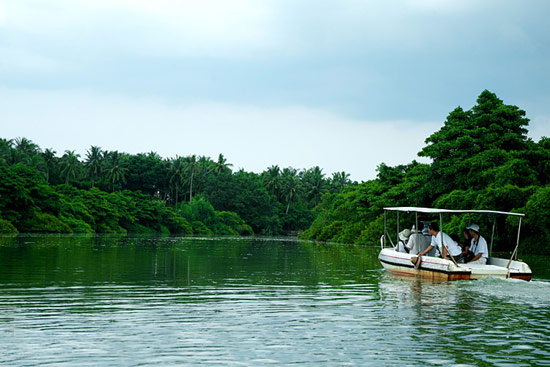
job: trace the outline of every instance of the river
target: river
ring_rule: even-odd
[[[496,279],[435,283],[391,276],[382,270],[377,258],[378,248],[329,244],[320,244],[284,239],[138,237],[37,236],[0,237],[0,366],[152,366],[167,365],[190,366],[202,365],[213,366],[303,365],[358,366],[428,365],[433,366],[550,366],[550,275],[547,264],[550,258],[539,256],[522,257],[533,267],[534,279],[530,282]]]

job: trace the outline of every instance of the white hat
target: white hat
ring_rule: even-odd
[[[408,239],[410,237],[411,233],[412,232],[408,229],[405,229],[399,233],[399,236],[400,240],[404,241]]]
[[[477,224],[473,224],[468,227],[465,228],[471,230],[472,230],[478,233],[479,233],[479,226]]]

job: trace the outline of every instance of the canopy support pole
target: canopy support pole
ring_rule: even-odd
[[[489,252],[489,258],[492,254],[492,250],[494,237],[496,222],[496,217],[495,215],[493,222],[492,231],[490,247]]]
[[[517,260],[517,250],[519,246],[520,237],[520,233],[521,229],[522,218],[520,216],[518,229],[517,242],[515,251],[516,253],[515,259]]]
[[[396,238],[397,236],[396,243],[399,243],[399,239],[400,241],[399,236],[399,212],[395,212],[397,213],[397,233]]]
[[[521,226],[521,222],[522,218],[520,216],[519,222],[517,238],[517,243],[515,248],[509,261],[507,265],[507,268],[509,268],[514,257],[517,259],[517,252],[519,245],[520,236]]]
[[[458,264],[450,252],[448,248],[444,243],[444,237],[442,217],[442,213],[440,213],[440,226],[441,236],[442,252],[443,252],[443,248],[445,248],[452,261],[457,267],[459,266]],[[443,259],[443,253],[441,255]]]
[[[385,209],[384,211],[384,248],[386,245],[386,239],[387,235],[386,222],[387,211]]]

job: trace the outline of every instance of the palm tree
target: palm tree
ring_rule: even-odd
[[[264,183],[267,189],[271,194],[276,196],[278,201],[281,187],[280,174],[280,169],[278,165],[270,166],[265,173],[264,179]]]
[[[332,184],[335,189],[335,191],[339,193],[343,191],[345,187],[346,187],[351,184],[351,180],[348,178],[351,176],[344,171],[341,172],[337,172],[333,173],[332,182]]]
[[[327,191],[326,186],[326,182],[324,176],[320,167],[317,166],[305,172],[304,177],[307,189],[307,195],[309,200],[313,202],[313,206],[317,206],[323,194]]]
[[[176,155],[176,159],[171,159],[169,163],[169,171],[170,181],[169,179],[170,186],[172,186],[175,192],[175,201],[174,205],[177,206],[179,189],[183,182],[185,178],[185,172],[186,168],[185,163],[183,158]]]
[[[227,164],[227,159],[220,152],[215,168],[215,172],[217,175],[226,172],[230,172],[233,165],[234,164],[228,163]]]
[[[75,154],[74,150],[72,151],[66,150],[62,158],[62,164],[63,166],[62,175],[65,176],[65,184],[69,183],[71,177],[76,179],[80,166],[79,158],[80,156],[79,154]]]
[[[194,195],[196,196],[196,194],[202,192],[210,174],[215,171],[216,167],[216,163],[208,157],[204,156],[199,156],[195,168],[195,172],[193,186]]]
[[[147,152],[146,156],[151,165],[149,169],[154,182],[153,187],[152,197],[157,200],[163,200],[165,203],[169,195],[169,184],[168,182],[170,159],[163,159],[157,152],[152,151],[148,153]]]
[[[11,164],[13,160],[13,140],[9,140],[2,138],[0,138],[0,163],[5,164]]]
[[[300,188],[300,181],[297,174],[297,170],[293,168],[289,167],[290,168],[284,168],[282,172],[282,192],[283,196],[287,202],[287,205],[286,209],[285,214],[288,214],[291,202],[295,200],[298,195]]]
[[[53,149],[47,148],[42,154],[43,159],[45,163],[46,171],[46,181],[49,182],[50,176],[51,171],[53,166],[56,159],[55,155],[56,153]]]
[[[101,175],[103,156],[101,148],[96,146],[92,146],[88,151],[87,149],[85,165],[86,171],[92,182],[92,187],[94,187],[96,178],[97,178]]]
[[[190,203],[192,201],[193,191],[193,182],[195,171],[197,164],[197,160],[196,155],[193,155],[187,158],[187,170],[189,173],[189,199]]]
[[[46,164],[42,155],[42,154],[38,153],[26,158],[25,162],[28,166],[33,168],[42,173],[47,180],[47,176],[48,177]]]
[[[153,151],[152,151],[148,153],[147,152],[147,157],[151,159],[152,160],[156,160],[161,161],[162,159],[162,157],[157,153]]]
[[[126,179],[125,175],[127,170],[123,166],[121,156],[117,150],[112,152],[106,153],[106,157],[108,157],[108,168],[106,172],[106,177],[107,181],[111,183],[113,192],[114,192],[116,186],[126,184]]]
[[[23,162],[35,155],[35,154],[40,153],[40,148],[34,143],[30,140],[24,137],[19,137],[15,139],[14,149],[15,147],[15,152],[14,163]]]

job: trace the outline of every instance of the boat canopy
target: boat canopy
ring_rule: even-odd
[[[463,210],[441,209],[434,208],[412,207],[386,207],[383,209],[389,211],[412,212],[422,213],[437,214],[443,213],[454,214],[465,214],[469,213],[482,214],[492,214],[503,215],[524,217],[526,214],[499,211],[485,210]]]

